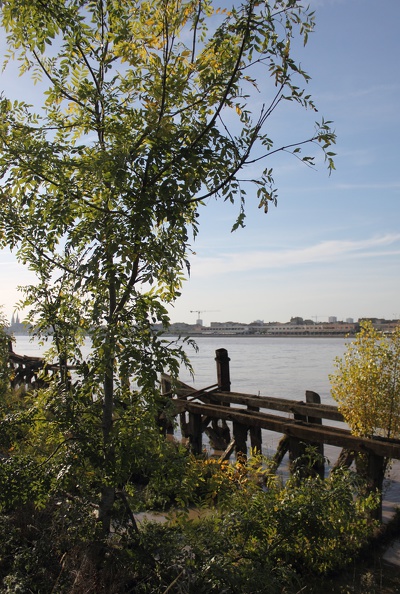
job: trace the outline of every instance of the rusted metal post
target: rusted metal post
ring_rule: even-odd
[[[220,391],[230,392],[230,388],[231,384],[230,379],[230,372],[229,363],[230,359],[228,355],[228,351],[223,348],[216,350],[216,359],[215,357],[217,368],[217,379],[218,387]]]

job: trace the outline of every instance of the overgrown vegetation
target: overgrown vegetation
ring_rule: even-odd
[[[251,593],[298,592],[314,579],[348,563],[373,530],[369,512],[375,504],[373,495],[367,498],[351,471],[338,471],[326,480],[296,476],[283,485],[275,475],[266,474],[262,459],[231,464],[193,457],[184,448],[165,442],[156,420],[167,405],[160,393],[159,373],[166,369],[176,378],[181,363],[190,364],[181,344],[172,344],[153,328],[156,322],[169,327],[167,308],[180,294],[190,251],[190,231],[196,236],[199,209],[210,196],[239,204],[235,228],[244,224],[246,185],[255,185],[256,205],[265,211],[278,199],[270,163],[254,173],[255,164],[269,161],[276,152],[289,152],[311,166],[318,146],[331,172],[335,136],[327,121],[321,120],[306,137],[276,145],[264,129],[276,110],[288,100],[314,113],[315,105],[304,89],[309,77],[292,55],[294,37],[306,43],[314,25],[314,14],[294,0],[235,2],[231,10],[214,8],[210,0],[124,0],[4,0],[0,4],[1,23],[6,35],[5,65],[17,58],[21,75],[31,74],[41,92],[35,104],[0,98],[0,241],[37,275],[37,284],[26,288],[23,303],[39,337],[53,342],[48,356],[59,368],[42,389],[24,394],[8,390],[6,335],[0,339],[0,590],[5,593],[70,594],[185,592]],[[166,523],[138,522],[141,510],[168,510]],[[85,334],[91,333],[93,349],[85,360],[80,349]],[[261,72],[265,103],[257,110]],[[193,521],[188,514],[193,505],[203,514]],[[251,165],[251,180],[240,173]],[[70,363],[75,367],[73,382],[67,371]],[[312,153],[301,154],[306,144]]]
[[[370,321],[363,321],[361,325],[361,330],[352,341],[348,343],[346,352],[343,358],[336,359],[336,372],[330,376],[332,397],[338,402],[338,406],[351,430],[356,435],[368,437],[375,435],[395,438],[400,436],[400,327],[389,334],[375,329]]]
[[[379,499],[370,494],[367,498],[362,481],[349,470],[339,469],[324,481],[312,472],[314,459],[309,450],[298,464],[299,472],[284,483],[270,471],[268,462],[257,456],[232,463],[192,456],[185,447],[165,440],[159,430],[151,432],[154,423],[143,414],[141,418],[143,437],[125,444],[124,483],[117,487],[109,538],[99,542],[97,488],[101,479],[96,472],[98,461],[91,458],[80,446],[63,451],[63,441],[71,438],[55,407],[60,405],[58,398],[43,398],[42,391],[30,394],[15,394],[4,381],[1,397],[0,428],[2,456],[0,473],[0,593],[106,594],[175,592],[190,593],[283,593],[312,592],[320,580],[349,565],[368,541],[375,527],[370,514]],[[7,358],[2,358],[3,371],[7,377]],[[154,511],[164,512],[155,522]],[[309,472],[304,472],[303,464],[311,465]],[[79,462],[73,457],[84,455]]]
[[[233,465],[212,460],[195,459],[183,451],[177,451],[170,467],[166,464],[149,472],[147,486],[131,484],[115,506],[111,534],[104,551],[105,563],[98,567],[88,551],[93,544],[96,531],[95,509],[90,500],[64,492],[54,493],[42,508],[27,501],[1,513],[0,584],[3,592],[77,593],[166,592],[267,593],[296,592],[333,571],[348,565],[368,539],[374,527],[368,516],[376,502],[373,497],[362,498],[357,478],[348,470],[335,472],[329,479],[291,477],[284,486],[274,475],[265,475],[259,459]],[[163,508],[168,500],[169,514],[165,523],[146,520],[138,525],[131,512],[153,503],[153,492]],[[189,516],[191,504],[195,504],[199,515],[194,519]],[[163,477],[171,480],[163,489]],[[179,504],[179,508],[171,507],[172,503]]]
[[[265,129],[276,110],[289,101],[311,112],[317,111],[305,88],[309,77],[292,55],[292,41],[295,37],[306,43],[314,25],[314,14],[292,0],[234,2],[231,10],[214,7],[210,0],[123,0],[5,0],[0,3],[0,16],[6,47],[3,63],[6,70],[16,64],[25,81],[24,95],[32,78],[34,104],[0,97],[0,245],[14,251],[37,277],[37,283],[25,288],[24,306],[39,338],[52,339],[48,357],[60,366],[48,387],[32,397],[18,423],[25,428],[23,441],[14,442],[15,453],[2,472],[19,477],[19,495],[10,479],[10,497],[23,500],[34,494],[35,503],[46,506],[49,494],[63,490],[96,502],[98,510],[98,540],[107,540],[120,489],[136,472],[145,473],[150,453],[161,448],[155,419],[163,405],[158,376],[163,369],[176,378],[181,364],[190,364],[182,344],[172,343],[154,329],[155,322],[167,328],[170,320],[166,308],[179,296],[189,265],[190,235],[197,236],[199,208],[211,197],[238,203],[236,226],[244,225],[246,186],[255,186],[256,205],[265,211],[278,200],[270,160],[276,152],[288,152],[311,167],[318,147],[330,172],[334,168],[331,147],[336,138],[327,121],[311,122],[310,134],[275,146]],[[80,350],[85,334],[91,334],[92,350],[86,359]],[[69,381],[67,363],[75,365],[76,382]],[[262,76],[264,104],[260,106],[258,77]],[[253,168],[250,180],[240,173],[247,167]],[[303,155],[304,146],[309,146],[311,154]],[[37,481],[26,489],[33,475]]]

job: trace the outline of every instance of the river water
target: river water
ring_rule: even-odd
[[[322,404],[334,404],[330,394],[329,376],[335,369],[334,362],[336,357],[342,357],[349,339],[342,338],[310,337],[283,337],[205,336],[196,338],[198,353],[188,347],[187,352],[190,357],[194,371],[194,380],[186,368],[181,370],[181,379],[199,389],[216,383],[215,350],[221,348],[227,349],[230,360],[231,391],[299,400],[305,400],[305,390],[312,390],[320,395]],[[386,519],[391,515],[396,505],[400,505],[400,463],[395,461],[385,488],[383,512]],[[18,336],[14,348],[15,352],[22,355],[40,356],[47,348],[38,346],[26,336]],[[266,431],[263,437],[264,453],[268,455],[273,453],[281,436]],[[326,446],[325,455],[334,463],[339,451],[337,448]],[[90,348],[89,342],[85,348]]]

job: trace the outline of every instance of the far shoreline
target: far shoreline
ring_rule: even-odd
[[[222,333],[204,334],[200,333],[196,334],[179,334],[181,335],[165,333],[161,336],[165,336],[196,339],[201,338],[253,338],[257,339],[268,338],[275,338],[279,339],[284,338],[351,338],[355,335],[343,334],[318,334],[313,335],[307,334],[287,334],[283,335],[261,334],[226,334]]]

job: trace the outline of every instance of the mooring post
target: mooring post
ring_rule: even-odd
[[[158,422],[163,434],[173,435],[174,433],[173,423],[165,417],[165,411],[160,410],[158,414]],[[172,388],[170,380],[168,376],[161,374],[161,391],[163,396],[167,398],[172,398],[171,389]]]
[[[386,462],[384,457],[373,453],[374,452],[368,452],[367,475],[368,491],[371,493],[377,493],[379,498],[379,503],[377,508],[372,513],[372,517],[382,523],[382,495],[383,483],[386,467]]]
[[[324,446],[323,442],[314,442],[310,444],[313,447],[317,454],[317,460],[313,466],[313,470],[323,479],[325,475],[324,450]],[[306,390],[306,402],[309,404],[320,404],[321,400],[320,395],[314,391]],[[322,418],[317,417],[307,416],[307,422],[315,424],[322,425]]]
[[[230,388],[231,384],[230,379],[230,372],[229,363],[230,359],[228,355],[228,351],[223,348],[216,350],[216,354],[217,378],[218,387],[220,391],[230,392]]]
[[[300,473],[303,474],[301,467],[304,466],[304,474],[311,471],[323,478],[325,474],[324,455],[324,448],[323,443],[315,442],[306,442],[290,436],[289,443],[289,453],[290,465],[292,470],[296,469],[299,470],[297,459],[303,457],[306,452],[307,445],[311,446],[314,450],[316,452],[317,458],[309,469],[305,468],[303,463],[300,467]],[[317,417],[313,417],[309,415],[302,415],[298,413],[294,415],[295,420],[318,424],[322,424],[322,419]],[[315,392],[307,390],[305,394],[307,404],[320,404],[321,400],[319,394]]]
[[[189,413],[189,440],[190,448],[193,454],[198,455],[202,453],[202,429],[203,431],[202,422],[202,418],[200,414]]]

